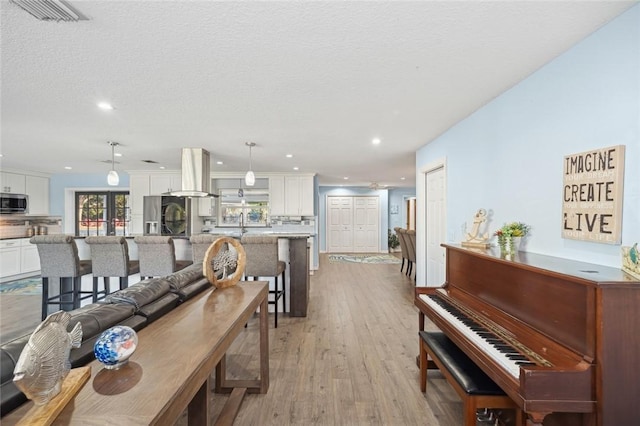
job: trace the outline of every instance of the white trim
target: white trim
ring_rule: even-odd
[[[446,187],[447,183],[446,174],[446,157],[443,157],[427,164],[420,168],[416,177],[416,256],[416,286],[426,286],[426,239],[425,235],[426,225],[426,214],[425,210],[426,192],[426,175],[430,172],[442,168],[445,174],[445,186],[444,190],[445,196],[445,206],[446,204]]]

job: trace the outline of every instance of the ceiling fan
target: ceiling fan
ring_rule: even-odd
[[[376,182],[373,182],[369,184],[369,188],[375,190],[386,189],[390,189],[392,188],[388,185],[380,184]]]

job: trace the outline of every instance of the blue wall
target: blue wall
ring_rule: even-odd
[[[469,221],[480,206],[492,211],[491,232],[510,220],[522,221],[533,226],[526,245],[528,251],[617,267],[621,265],[620,246],[563,239],[561,235],[562,185],[563,157],[570,154],[617,145],[626,145],[624,189],[622,244],[629,245],[640,240],[640,6],[637,5],[569,50],[417,152],[416,165],[418,169],[446,157],[447,201],[447,237],[458,243],[461,239],[461,225]],[[424,260],[418,259],[418,268],[424,267]],[[417,179],[424,179],[419,173]]]
[[[118,186],[109,186],[107,183],[107,172],[97,174],[60,174],[52,175],[50,179],[50,214],[54,216],[65,216],[64,203],[65,189],[70,188],[85,188],[111,190],[129,190],[129,175],[123,172],[119,172],[120,181]]]
[[[389,190],[389,221],[388,225],[391,230],[396,227],[406,228],[407,220],[406,200],[416,196],[416,192],[415,188],[400,188]],[[391,214],[392,206],[398,206],[398,214]]]

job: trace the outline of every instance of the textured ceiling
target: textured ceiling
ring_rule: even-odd
[[[94,173],[110,169],[102,161],[110,159],[109,139],[121,143],[118,170],[146,170],[162,165],[169,169],[179,169],[181,147],[204,147],[211,152],[215,171],[245,171],[248,166],[247,141],[254,141],[253,168],[256,172],[288,172],[298,165],[300,172],[318,172],[320,184],[415,186],[415,151],[636,3],[632,2],[593,1],[545,2],[228,2],[194,1],[70,1],[90,20],[73,23],[40,22],[10,2],[1,0],[1,168],[55,173]],[[106,99],[117,108],[109,113],[98,109],[95,104]],[[371,146],[374,136],[383,140],[379,146]],[[160,164],[151,166],[141,160],[157,160]]]

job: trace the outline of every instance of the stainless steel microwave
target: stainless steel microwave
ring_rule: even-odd
[[[0,214],[21,214],[28,213],[28,195],[22,194],[4,193],[0,193]]]

